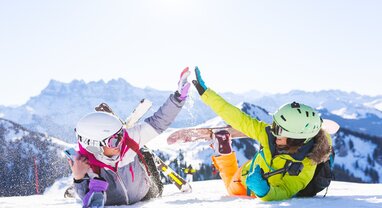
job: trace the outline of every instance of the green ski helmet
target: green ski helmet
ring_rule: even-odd
[[[294,139],[306,139],[305,143],[311,140],[310,139],[317,135],[317,134],[321,128],[322,120],[319,114],[316,110],[309,106],[295,102],[281,106],[273,115],[272,134],[277,137],[286,137]]]

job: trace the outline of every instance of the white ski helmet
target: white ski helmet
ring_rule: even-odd
[[[109,113],[105,112],[94,112],[86,115],[79,120],[76,126],[76,130],[77,138],[81,145],[88,151],[93,154],[98,154],[103,152],[102,147],[106,145],[106,139],[112,136],[123,129],[123,125],[119,118]]]

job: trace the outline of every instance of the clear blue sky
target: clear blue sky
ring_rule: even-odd
[[[287,92],[293,89],[312,91],[327,89],[338,89],[370,95],[380,95],[382,87],[382,0],[272,0],[143,0],[131,1],[67,0],[63,1],[39,0],[0,0],[0,105],[23,104],[32,96],[38,95],[51,79],[67,82],[77,79],[89,81],[122,77],[135,86],[142,87],[148,86],[164,90],[175,90],[179,72],[186,66],[199,65],[207,85],[218,91],[244,92],[252,89],[265,92]]]

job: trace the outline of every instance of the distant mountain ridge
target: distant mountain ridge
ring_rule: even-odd
[[[67,83],[52,80],[40,95],[33,97],[24,105],[17,107],[0,107],[0,116],[7,119],[17,122],[30,129],[58,137],[69,142],[75,142],[74,128],[77,121],[84,115],[92,111],[100,102],[107,102],[122,119],[127,117],[142,98],[146,98],[154,102],[151,110],[146,116],[151,115],[167,98],[171,92],[157,90],[150,88],[143,88],[134,87],[122,78],[108,81],[87,82],[77,80]],[[265,109],[269,112],[273,112],[283,104],[294,101],[305,103],[320,110],[325,115],[338,122],[343,126],[352,130],[376,136],[382,135],[382,113],[379,109],[382,105],[382,96],[363,96],[356,93],[349,93],[337,90],[328,90],[316,92],[307,92],[296,90],[283,94],[266,95],[255,91],[242,94],[232,93],[219,93],[233,105],[244,102],[255,104]],[[171,127],[181,127],[194,126],[214,117],[214,112],[201,102],[198,94],[192,89],[188,100],[183,110],[173,123]]]

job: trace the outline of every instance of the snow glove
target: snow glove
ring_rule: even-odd
[[[192,82],[196,88],[200,96],[201,95],[207,90],[207,88],[202,78],[201,77],[199,68],[196,66],[195,68],[196,80],[193,80]]]
[[[88,192],[83,199],[83,208],[89,208],[87,207],[94,208],[103,208],[104,206],[105,201],[105,197],[103,192],[107,190],[108,184],[109,183],[99,178],[93,178],[95,179],[91,179],[89,185],[89,190]]]
[[[181,101],[184,101],[187,97],[190,86],[190,84],[187,79],[191,72],[190,72],[188,67],[186,67],[182,72],[180,76],[180,80],[178,82],[178,89],[176,93],[175,93],[177,98]]]
[[[253,172],[249,173],[246,179],[246,184],[248,188],[254,192],[257,197],[261,198],[263,197],[269,192],[270,188],[270,187],[267,180],[263,178],[263,170],[259,167],[261,166],[257,165],[254,170]]]

